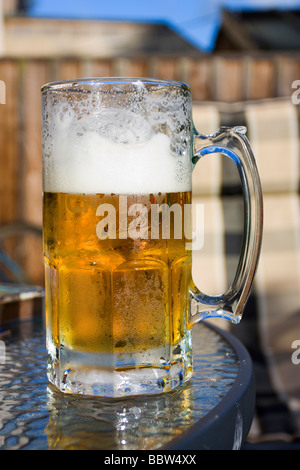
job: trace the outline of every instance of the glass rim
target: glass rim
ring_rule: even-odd
[[[145,85],[161,87],[169,87],[178,88],[190,91],[190,86],[183,82],[174,80],[142,77],[91,77],[89,78],[79,78],[55,81],[44,84],[41,88],[42,93],[50,91],[60,91],[64,92],[71,91],[87,92],[88,90],[83,87],[92,86],[110,85],[127,85],[132,84],[132,85],[141,83]]]

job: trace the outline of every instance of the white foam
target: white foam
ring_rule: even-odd
[[[188,148],[185,154],[178,156],[171,152],[171,138],[162,133],[144,132],[142,138],[132,139],[132,132],[130,128],[130,140],[124,138],[124,131],[120,140],[113,138],[116,134],[116,129],[113,125],[113,135],[109,135],[110,126],[95,126],[95,118],[90,126],[83,120],[74,119],[74,115],[67,114],[57,119],[51,130],[51,136],[46,137],[51,143],[44,141],[44,147],[48,148],[48,152],[44,152],[44,191],[72,193],[91,193],[143,194],[165,192],[189,191],[191,187],[191,167]]]

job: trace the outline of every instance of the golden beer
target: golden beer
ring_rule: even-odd
[[[162,239],[163,216],[160,212],[155,233],[159,235],[158,239],[151,238],[151,223],[146,224],[147,232],[142,233],[143,238],[130,239],[128,230],[135,217],[120,217],[120,197],[116,195],[44,193],[44,248],[46,267],[46,285],[49,292],[47,296],[47,328],[56,347],[64,347],[90,353],[108,353],[112,354],[133,353],[161,348],[166,349],[178,344],[183,339],[186,329],[187,292],[190,281],[190,254],[186,247],[186,240],[184,236],[184,217],[181,218],[182,228],[182,238],[174,239],[174,221],[169,219],[170,225],[169,238]],[[97,226],[101,220],[96,214],[98,209],[102,204],[109,205],[116,210],[116,238],[98,239]],[[148,195],[127,195],[126,200],[128,209],[135,204],[142,204],[149,212],[148,222],[151,222],[151,209],[157,202],[154,194]],[[190,192],[160,195],[160,202],[171,207],[176,203],[184,211],[185,204],[190,204]],[[121,226],[122,220],[126,221],[127,227]],[[128,237],[123,238],[125,228]]]

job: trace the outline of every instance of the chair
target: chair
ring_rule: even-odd
[[[33,233],[36,237],[41,237],[41,229],[29,224],[19,223],[0,227],[0,323],[1,327],[7,323],[19,319],[27,319],[37,315],[41,316],[42,308],[41,302],[43,302],[44,292],[44,287],[32,284],[27,274],[11,255],[4,249],[3,245],[5,241],[13,237],[22,238],[27,233]]]
[[[297,349],[300,345],[300,255],[299,144],[299,108],[288,98],[227,104],[214,102],[194,103],[194,121],[197,129],[204,133],[215,132],[220,125],[246,125],[247,135],[257,161],[262,183],[264,202],[264,228],[262,252],[251,295],[246,307],[243,319],[239,325],[222,324],[224,328],[229,328],[246,346],[253,360],[256,382],[256,413],[245,447],[249,449],[282,448],[300,448],[300,366],[293,358],[297,357]],[[207,233],[206,237],[208,248],[204,248],[199,269],[203,269],[203,288],[215,293],[223,292],[235,272],[242,239],[243,227],[243,207],[239,177],[233,165],[224,157],[214,160],[210,156],[210,161],[198,163],[202,179],[194,189],[199,198],[209,202],[211,208],[205,221]],[[212,247],[219,247],[217,253]]]

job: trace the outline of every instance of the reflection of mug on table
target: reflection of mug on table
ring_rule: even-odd
[[[142,79],[93,79],[53,83],[43,87],[44,252],[46,271],[47,346],[49,355],[48,374],[50,381],[66,392],[108,396],[119,396],[165,392],[188,380],[192,373],[191,328],[193,323],[207,316],[224,316],[235,322],[239,321],[249,292],[259,253],[261,234],[261,190],[255,162],[248,144],[242,133],[227,128],[210,137],[199,136],[193,127],[191,115],[191,94],[187,85],[177,82]],[[234,160],[240,172],[245,195],[245,241],[235,281],[227,293],[217,297],[203,295],[193,284],[191,274],[191,246],[196,236],[191,229],[191,173],[195,162],[201,155],[221,151]]]

